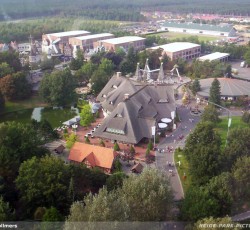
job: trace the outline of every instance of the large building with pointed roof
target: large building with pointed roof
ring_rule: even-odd
[[[162,118],[171,117],[171,112],[176,110],[173,86],[164,82],[165,78],[163,72],[162,66],[161,66],[158,77],[158,79],[151,84],[145,81],[146,79],[138,68],[134,77],[132,78],[122,77],[120,72],[114,75],[96,98],[101,102],[104,114],[106,117],[100,127],[94,132],[94,136],[101,138],[132,144],[136,144],[145,138],[152,138],[152,127],[156,125]]]

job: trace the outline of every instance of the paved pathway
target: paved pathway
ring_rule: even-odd
[[[250,218],[250,211],[246,211],[248,212],[241,213],[231,217],[233,221],[240,221],[249,220]]]
[[[167,137],[159,144],[158,145],[158,149],[164,149],[164,152],[160,153],[156,150],[156,167],[161,170],[163,170],[169,177],[170,175],[170,180],[173,190],[174,190],[175,200],[179,200],[183,198],[184,196],[182,185],[179,176],[177,172],[177,168],[175,166],[171,166],[166,163],[170,162],[174,162],[174,151],[168,152],[167,153],[166,147],[173,147],[174,150],[178,147],[184,147],[186,137],[195,126],[198,122],[200,119],[200,117],[191,115],[190,112],[189,108],[185,107],[180,107],[180,105],[177,109],[179,115],[181,120],[180,124],[171,136]],[[182,135],[185,137],[181,140],[179,140],[178,136]],[[172,177],[172,173],[169,173],[169,169],[173,171],[173,175]],[[192,119],[192,123],[191,121],[190,119]]]

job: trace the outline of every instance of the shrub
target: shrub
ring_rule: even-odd
[[[120,148],[118,144],[117,145],[117,141],[114,145],[114,151],[120,151]]]

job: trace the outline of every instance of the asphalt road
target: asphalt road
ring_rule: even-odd
[[[174,191],[175,199],[175,200],[179,200],[183,198],[184,196],[182,185],[177,171],[176,166],[171,165],[174,161],[174,150],[179,147],[184,147],[185,141],[188,134],[194,129],[195,125],[199,122],[200,118],[201,117],[197,116],[191,115],[189,108],[178,106],[177,111],[181,120],[180,124],[179,125],[176,130],[172,133],[172,135],[167,137],[162,141],[158,144],[157,148],[160,149],[164,149],[164,152],[162,152],[156,151],[156,167],[161,170],[162,170],[169,176],[172,187]],[[169,152],[167,151],[167,147],[172,148],[173,146],[173,151]],[[180,140],[178,137],[181,135],[185,136]],[[170,173],[169,170],[173,170]],[[192,123],[191,121],[190,119],[192,119]]]

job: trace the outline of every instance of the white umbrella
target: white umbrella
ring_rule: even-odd
[[[172,121],[172,119],[168,118],[162,118],[161,121],[165,123],[171,123]]]
[[[166,128],[168,125],[164,123],[158,123],[159,128]]]

